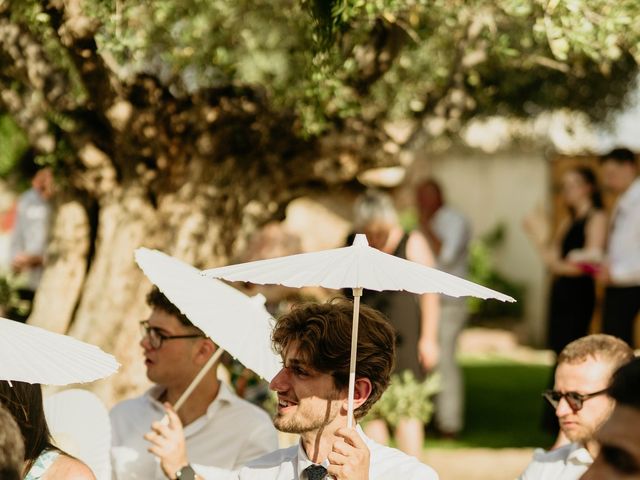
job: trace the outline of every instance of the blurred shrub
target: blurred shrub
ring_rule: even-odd
[[[508,295],[516,299],[515,303],[502,302],[495,300],[484,300],[479,298],[469,297],[468,302],[470,313],[475,317],[483,319],[493,319],[505,317],[517,319],[523,317],[526,287],[522,284],[511,279],[497,270],[494,264],[496,251],[503,245],[506,235],[506,227],[504,223],[500,223],[489,232],[471,243],[469,255],[469,280]]]

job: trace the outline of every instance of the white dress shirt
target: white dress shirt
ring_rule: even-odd
[[[365,442],[370,451],[370,459],[369,480],[438,480],[438,475],[432,468],[419,462],[416,458],[409,456],[398,450],[380,445],[368,438],[358,425],[357,430]],[[238,479],[243,480],[307,480],[304,470],[313,463],[309,460],[300,442],[298,446],[278,450],[253,461],[240,470]],[[329,462],[325,461],[322,465],[327,467]]]
[[[587,450],[581,444],[573,443],[548,452],[538,448],[534,453],[532,461],[520,477],[519,480],[578,480],[586,471],[593,462],[593,459]]]
[[[238,469],[249,461],[278,448],[277,434],[267,413],[234,394],[227,385],[221,382],[220,390],[216,398],[208,408],[206,414],[195,420],[184,428],[188,457],[194,470],[204,478],[218,478],[225,474]],[[112,428],[112,447],[111,452],[113,479],[120,480],[154,479],[159,480],[166,480],[157,458],[147,450],[151,444],[142,437],[150,430],[151,422],[160,420],[164,415],[164,408],[157,399],[162,392],[162,387],[155,386],[140,397],[124,401],[116,405],[110,413]]]
[[[608,259],[612,286],[640,286],[640,178],[637,178],[625,192],[620,197],[614,209],[612,216],[612,224],[608,244]]]

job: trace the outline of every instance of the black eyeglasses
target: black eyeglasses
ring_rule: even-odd
[[[206,335],[202,334],[176,335],[171,336],[163,334],[158,328],[154,327],[150,327],[148,322],[149,321],[145,320],[140,322],[141,332],[143,338],[148,337],[151,347],[155,349],[159,349],[162,345],[165,340],[177,339],[198,338],[206,338]]]
[[[597,396],[607,393],[608,389],[604,389],[602,390],[588,394],[582,394],[575,392],[568,392],[564,393],[553,390],[547,390],[543,393],[543,397],[551,404],[554,409],[556,409],[562,398],[565,398],[568,404],[573,411],[576,412],[582,409],[584,401]]]

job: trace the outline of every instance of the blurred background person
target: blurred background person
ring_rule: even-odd
[[[599,453],[593,464],[581,479],[586,480],[640,480],[640,358],[636,358],[619,369],[614,375],[612,384],[607,393],[617,403],[610,418],[596,434],[596,438],[600,445]]]
[[[459,298],[443,295],[440,298],[440,319],[438,327],[439,357],[438,370],[441,374],[440,391],[436,397],[435,421],[437,429],[443,437],[454,438],[464,427],[464,384],[462,371],[456,360],[456,349],[458,338],[468,319],[468,311],[466,298]],[[446,204],[441,186],[434,179],[427,179],[419,184],[416,193],[421,230],[427,239],[436,258],[436,268],[462,278],[468,278],[468,253],[471,231],[469,221],[463,214]]]
[[[35,293],[42,276],[44,261],[44,257],[49,238],[52,211],[51,200],[54,190],[54,182],[52,168],[46,167],[37,171],[31,180],[32,187],[20,195],[17,206],[15,227],[12,235],[10,256],[12,270],[18,276],[17,281],[18,287],[17,292],[21,303],[19,308],[11,309],[8,314],[12,319],[24,322],[30,314]]]
[[[45,416],[41,389],[41,385],[15,381],[10,384],[6,381],[0,381],[0,402],[11,414],[18,425],[22,435],[24,446],[24,461],[22,467],[24,480],[58,480],[96,480],[90,468],[82,462],[68,455],[53,444]]]
[[[557,355],[572,341],[588,334],[596,303],[596,287],[594,275],[602,260],[606,241],[607,221],[595,173],[588,167],[574,167],[565,172],[562,178],[562,198],[569,215],[560,222],[549,242],[547,233],[541,227],[542,221],[531,215],[525,219],[524,225],[525,229],[534,243],[553,279],[551,285],[548,313],[547,336],[548,347]],[[559,432],[557,420],[552,411],[545,406],[543,417],[543,427],[554,434]],[[561,433],[554,446],[559,446],[568,442]],[[555,368],[549,382],[553,385]]]
[[[604,186],[619,195],[618,199],[612,211],[607,248],[606,262],[600,272],[600,278],[607,284],[602,313],[603,331],[621,338],[633,346],[635,342],[634,333],[634,322],[640,310],[640,178],[638,178],[638,166],[634,153],[627,149],[619,148],[601,156],[602,175]]]
[[[570,214],[559,225],[549,244],[536,226],[532,217],[525,218],[525,228],[534,242],[545,264],[553,276],[550,294],[548,321],[548,345],[557,355],[570,342],[587,334],[595,307],[595,280],[593,276],[604,253],[607,231],[607,220],[603,208],[602,200],[595,173],[587,167],[577,167],[569,170],[562,176],[562,198]]]
[[[434,294],[418,295],[402,291],[389,291],[379,292],[366,290],[362,297],[361,301],[383,313],[394,327],[397,335],[396,340],[397,346],[395,372],[399,374],[408,370],[419,381],[423,381],[426,373],[437,365],[439,351],[437,339],[438,331],[439,307],[438,296]],[[354,227],[356,232],[366,234],[369,245],[386,253],[425,265],[433,267],[435,262],[434,257],[426,239],[419,231],[405,232],[400,224],[392,198],[384,192],[371,189],[358,198],[354,206]],[[402,418],[394,430],[397,446],[407,454],[420,458],[424,440],[424,421],[418,418]],[[367,435],[382,444],[387,444],[389,439],[387,424],[379,418],[368,422],[365,428]],[[415,398],[411,401],[420,402],[427,401],[427,399]],[[347,242],[352,243],[353,236]]]
[[[24,446],[19,428],[11,414],[0,404],[0,479],[5,480],[20,480],[22,477],[21,473],[24,459]]]

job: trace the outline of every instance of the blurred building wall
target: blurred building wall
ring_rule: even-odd
[[[522,228],[522,221],[525,215],[538,205],[547,207],[549,200],[549,164],[542,149],[529,151],[510,150],[489,154],[474,150],[459,151],[451,150],[444,154],[418,160],[411,168],[408,176],[416,181],[431,174],[441,182],[448,202],[467,215],[472,224],[474,239],[490,231],[501,221],[506,225],[506,237],[503,245],[496,253],[496,267],[509,278],[525,284],[527,291],[526,296],[523,340],[537,346],[543,345],[545,340],[547,297],[547,277],[541,261]]]

